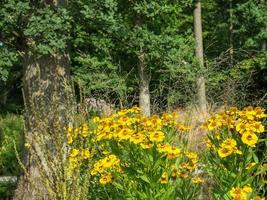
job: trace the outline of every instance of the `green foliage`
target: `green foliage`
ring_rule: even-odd
[[[232,108],[225,112],[222,112],[211,117],[207,122],[206,127],[209,131],[205,140],[207,149],[203,153],[205,166],[205,170],[209,176],[213,179],[213,185],[212,194],[215,199],[234,199],[230,191],[234,188],[248,186],[253,189],[245,195],[250,199],[257,195],[266,196],[266,189],[264,186],[264,178],[267,169],[264,165],[267,158],[266,150],[267,140],[264,134],[264,118],[266,118],[266,114],[264,114],[265,109],[258,107],[254,109],[253,107],[247,107],[242,110],[238,110],[237,108]],[[253,123],[260,125],[261,128],[254,131]],[[254,135],[254,141],[251,140],[252,137],[247,137],[246,134]],[[256,114],[255,110],[260,110],[262,114]],[[251,118],[248,116],[254,116]]]
[[[72,1],[63,6],[57,6],[47,1],[32,2],[28,1],[2,0],[0,6],[0,88],[10,88],[15,81],[19,85],[20,81],[13,72],[12,67],[23,65],[23,56],[29,53],[37,56],[68,51],[72,62],[71,71],[75,82],[83,87],[88,95],[95,94],[102,95],[110,101],[118,103],[117,98],[123,106],[137,103],[138,89],[139,84],[137,66],[139,62],[138,56],[144,52],[146,69],[150,76],[150,88],[153,107],[169,108],[194,102],[195,86],[195,79],[199,73],[203,73],[207,79],[207,92],[210,102],[231,103],[249,104],[248,99],[261,99],[267,91],[260,86],[266,84],[264,76],[266,72],[266,55],[261,49],[263,42],[266,38],[266,5],[257,0],[249,0],[233,1],[233,16],[230,20],[229,11],[230,1],[217,1],[206,0],[202,1],[202,20],[204,36],[206,71],[201,72],[195,60],[193,30],[193,0],[150,0],[131,1],[111,0],[84,0]],[[233,21],[233,35],[234,60],[230,62],[229,47],[229,41],[230,33],[229,29],[230,21]],[[6,94],[7,89],[0,93],[0,100]],[[234,91],[229,85],[234,84]],[[241,91],[238,95],[236,91]]]
[[[15,52],[9,51],[7,48],[3,47],[0,46],[0,81],[6,82],[8,80],[10,69],[14,64],[17,60],[17,56]]]
[[[0,197],[4,199],[4,198],[9,199],[11,199],[16,188],[16,184],[12,183],[0,183]]]
[[[13,74],[10,74],[10,70],[13,65],[17,63],[19,55],[17,49],[19,45],[21,47],[20,41],[21,42],[20,38],[22,37],[21,28],[19,24],[23,25],[21,16],[27,12],[28,8],[28,4],[23,1],[18,2],[13,0],[5,0],[0,2],[0,39],[0,81],[6,81]]]
[[[22,152],[20,151],[23,144],[23,127],[22,125],[23,121],[21,117],[19,116],[12,115],[8,115],[0,118],[0,175],[19,175],[20,173],[20,168],[19,168],[15,152],[15,145],[20,155]]]
[[[214,1],[206,0],[202,1],[203,11],[203,17],[204,43],[206,59],[207,75],[207,93],[211,102],[215,102],[223,104],[238,105],[248,105],[257,104],[266,105],[266,100],[262,99],[267,91],[261,86],[266,84],[266,51],[262,50],[263,43],[266,39],[266,5],[258,0],[252,0],[232,1],[233,17],[230,19],[230,1]],[[230,49],[230,37],[231,33],[233,38],[233,59],[231,62]],[[233,24],[233,29],[230,33],[230,20]]]
[[[27,25],[24,30],[24,34],[27,39],[27,43],[29,50],[35,53],[46,55],[50,55],[56,52],[65,50],[67,46],[67,43],[70,37],[70,31],[71,29],[69,12],[64,8],[54,8],[54,9],[49,6],[44,6],[43,8],[39,8],[29,17]]]
[[[4,117],[0,117],[0,176],[16,176],[20,175],[21,171],[18,163],[15,151],[15,145],[20,156],[23,143],[23,122],[22,117],[14,115],[7,115]],[[1,182],[0,185],[0,197],[5,198],[11,198],[16,187],[16,183],[10,182]]]
[[[75,19],[75,24],[73,28],[74,35],[73,36],[73,45],[76,50],[72,53],[73,63],[72,68],[74,80],[85,89],[86,93],[96,92],[102,94],[112,94],[118,97],[125,93],[126,87],[125,78],[120,73],[120,65],[115,61],[115,57],[114,55],[116,51],[113,37],[116,37],[115,33],[120,26],[116,18],[117,2],[104,0],[98,1],[92,0],[90,1],[75,1],[70,6]]]

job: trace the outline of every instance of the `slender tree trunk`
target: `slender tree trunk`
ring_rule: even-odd
[[[233,38],[233,4],[232,0],[229,0],[229,23],[230,21],[229,28],[229,41],[230,47],[229,51],[230,57],[230,65],[233,66],[234,53]]]
[[[150,94],[149,87],[150,79],[148,74],[145,68],[145,61],[144,59],[145,55],[146,54],[142,53],[138,56],[139,60],[138,68],[139,78],[139,104],[142,114],[146,116],[150,116],[151,112],[150,111]]]
[[[201,4],[200,0],[196,0],[194,11],[194,32],[195,36],[196,46],[195,50],[197,59],[198,59],[201,71],[203,70],[204,66],[203,47],[202,31],[201,16]],[[205,82],[205,78],[202,72],[200,72],[200,74],[197,79],[197,88],[198,106],[200,111],[203,117],[204,118],[207,112],[207,104],[206,95]]]
[[[265,38],[262,40],[261,49],[262,51],[266,51],[266,45],[267,47],[266,43],[266,39]],[[263,30],[267,30],[267,22],[265,21],[262,28]],[[267,1],[265,0],[261,0],[261,4],[265,7],[266,7],[266,3]]]

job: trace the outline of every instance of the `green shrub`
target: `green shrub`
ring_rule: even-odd
[[[12,115],[8,115],[4,117],[0,117],[0,176],[3,175],[19,175],[20,171],[20,169],[17,161],[15,152],[14,145],[15,144],[18,151],[21,147],[23,142],[22,128],[23,130],[23,121],[21,116]]]
[[[16,149],[18,150],[19,154],[21,154],[21,150],[20,150],[23,144],[23,120],[21,116],[13,115],[8,115],[0,117],[0,176],[17,176],[19,175],[21,171],[16,156],[14,145],[16,145]],[[8,182],[6,183],[0,183],[0,197],[7,198],[11,198],[14,190],[16,186],[16,183],[12,183]]]

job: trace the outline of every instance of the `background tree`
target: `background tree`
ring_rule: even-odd
[[[212,1],[206,0],[202,2],[203,8],[204,44],[204,49],[206,57],[207,71],[207,94],[211,102],[216,102],[220,104],[231,105],[237,104],[242,105],[255,104],[267,102],[263,98],[266,91],[260,86],[266,84],[266,59],[265,52],[261,50],[262,41],[266,38],[264,29],[262,27],[266,20],[265,7],[259,1],[247,0],[236,2],[232,1],[232,16],[230,18],[229,1]],[[234,58],[231,63],[231,57],[229,49],[231,45],[234,47]],[[233,29],[229,32],[229,26],[231,20]],[[233,36],[232,45],[230,40]]]
[[[106,1],[80,1],[73,3],[72,9],[75,9],[76,23],[74,35],[74,47],[78,51],[73,51],[73,73],[76,80],[84,85],[88,94],[95,95],[102,95],[108,100],[115,99],[115,105],[126,106],[138,103],[138,98],[143,111],[149,116],[151,106],[154,111],[158,106],[162,107],[166,104],[176,104],[181,101],[183,91],[179,93],[179,100],[175,91],[179,91],[178,87],[182,89],[186,86],[190,88],[187,83],[191,84],[195,71],[191,72],[191,64],[194,62],[192,32],[192,17],[190,14],[191,5],[189,1],[178,2],[166,1],[153,1],[149,2],[143,1],[136,2],[128,1]],[[182,83],[181,79],[187,80],[186,83]]]
[[[189,66],[193,61],[190,47],[192,47],[192,37],[187,13],[190,9],[190,1],[184,1],[156,1],[157,0],[148,2],[144,1],[134,2],[130,1],[126,3],[131,6],[125,6],[126,1],[119,4],[119,10],[122,20],[123,27],[120,41],[123,41],[123,46],[120,47],[128,59],[130,58],[129,64],[124,66],[124,70],[130,71],[132,68],[134,74],[138,74],[139,100],[139,104],[143,109],[143,113],[150,115],[150,102],[154,106],[156,98],[149,97],[156,89],[164,86],[162,89],[166,91],[160,98],[166,103],[170,84],[175,87],[175,82],[178,75],[185,68]],[[176,77],[172,76],[176,73]]]
[[[203,115],[204,116],[207,112],[207,104],[206,95],[205,78],[203,74],[204,62],[203,47],[202,28],[201,9],[201,2],[202,1],[198,0],[195,2],[194,15],[194,31],[196,43],[195,52],[196,52],[196,56],[198,60],[200,67],[201,70],[200,71],[197,80],[197,87],[198,103],[201,115]]]

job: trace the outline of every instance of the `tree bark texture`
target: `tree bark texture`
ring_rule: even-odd
[[[203,47],[202,31],[201,16],[201,4],[200,0],[197,0],[195,4],[194,13],[194,30],[196,45],[195,50],[197,59],[198,59],[200,67],[200,69],[203,69],[204,67]],[[197,91],[198,105],[199,109],[203,116],[204,115],[205,115],[207,111],[206,88],[205,90],[205,78],[202,74],[202,72],[201,71],[199,76],[198,76],[196,84],[197,84]]]
[[[70,63],[68,55],[51,55],[38,57],[32,56],[26,56],[24,66],[23,88],[25,104],[25,136],[26,142],[30,144],[36,154],[34,159],[33,154],[26,153],[25,156],[24,165],[26,169],[26,173],[20,177],[14,199],[17,200],[40,200],[51,199],[48,195],[44,184],[42,174],[45,174],[47,179],[53,184],[53,169],[51,169],[51,160],[48,159],[47,155],[49,154],[53,156],[54,146],[50,139],[56,137],[54,131],[63,130],[70,118],[70,111],[73,106],[73,101],[72,88],[70,82],[70,78],[69,65]],[[37,138],[42,138],[43,148],[40,147]],[[64,142],[64,135],[62,135],[61,141]],[[43,171],[41,175],[40,171],[40,164]]]
[[[146,54],[142,53],[138,56],[139,60],[138,66],[139,80],[139,104],[142,114],[146,116],[150,116],[151,113],[150,108],[150,92],[149,90],[150,78],[145,68],[145,55]]]

